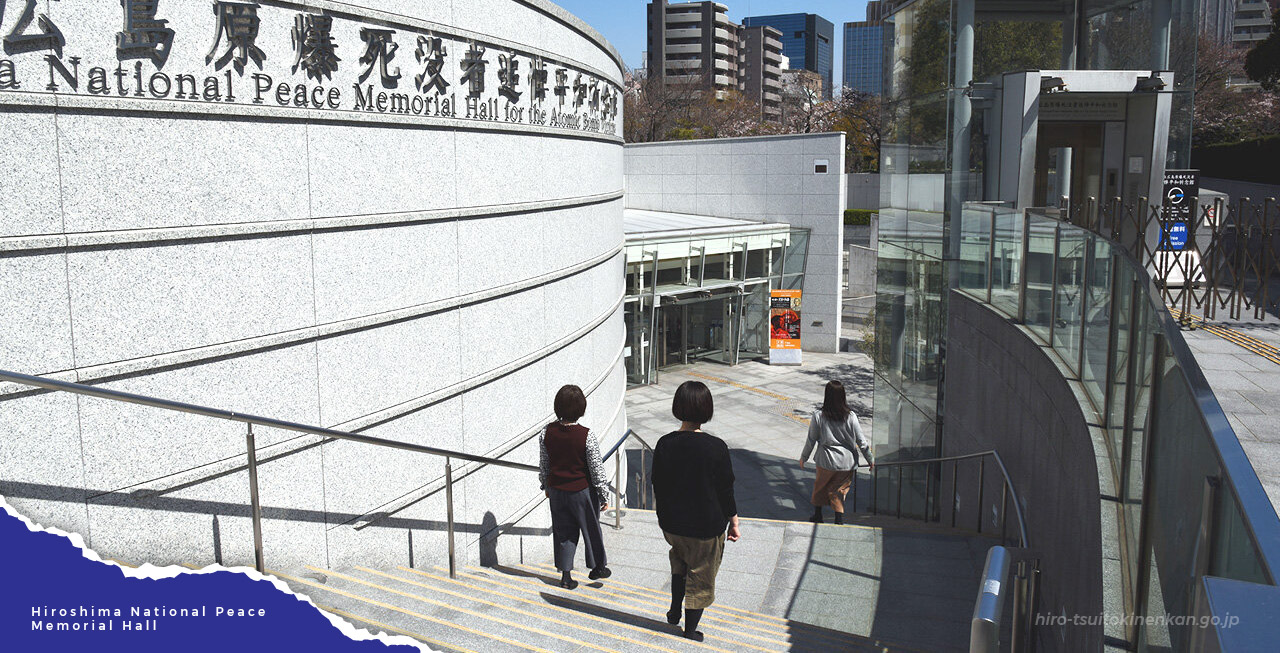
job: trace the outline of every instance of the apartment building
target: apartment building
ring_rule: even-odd
[[[783,61],[781,34],[778,30],[765,26],[755,27],[743,27],[740,31],[740,87],[744,96],[760,105],[763,120],[778,120],[781,115]]]
[[[665,0],[656,0],[647,6],[647,44],[646,64],[650,75],[663,78],[667,83],[686,85],[692,89],[711,90],[721,99],[730,91],[741,92],[760,103],[764,117],[773,119],[780,114],[782,53],[781,34],[776,30],[746,30],[729,19],[726,5],[709,1],[670,3]]]

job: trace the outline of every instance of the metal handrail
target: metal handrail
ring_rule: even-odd
[[[633,438],[642,445],[641,462],[637,488],[640,495],[638,503],[642,506],[648,505],[645,498],[648,487],[647,468],[644,462],[644,452],[648,452],[651,457],[654,449],[632,429],[628,428],[624,436],[617,441],[602,458],[602,461],[607,460],[613,455],[615,462],[615,480],[616,486],[612,488],[616,498],[614,509],[615,515],[614,529],[621,529],[622,503],[622,489],[625,485],[622,480],[621,463],[622,456],[616,454],[627,439]]]
[[[1031,543],[1027,531],[1021,502],[1005,465],[998,452],[994,450],[987,451],[917,460],[885,462],[875,462],[872,466],[872,508],[874,513],[877,509],[875,495],[880,468],[900,467],[939,464],[947,462],[953,463],[952,474],[952,493],[954,502],[956,471],[956,466],[960,460],[991,457],[995,460],[1004,482],[1003,487],[1006,494],[1002,495],[1002,503],[1001,518],[1003,523],[1007,509],[1008,500],[1012,498],[1015,514],[1018,522],[1019,548],[1030,549]],[[979,480],[979,498],[981,496],[984,465],[980,467]],[[899,470],[898,480],[900,509],[902,474]],[[981,533],[981,511],[979,507],[979,529]],[[926,509],[925,520],[930,517]],[[954,527],[954,506],[952,519]],[[981,497],[977,504],[981,505]]]
[[[255,553],[255,569],[265,573],[262,537],[261,508],[258,492],[256,447],[253,429],[254,425],[316,435],[444,457],[450,578],[456,578],[456,561],[452,477],[452,458],[526,471],[539,472],[540,468],[536,466],[440,448],[397,441],[328,428],[298,423],[114,390],[0,370],[0,381],[128,403],[247,424],[246,442]]]
[[[536,466],[446,449],[397,441],[328,428],[242,413],[148,396],[0,370],[0,380],[14,383],[151,407],[297,432],[328,436],[334,438],[464,460],[530,471],[539,471]]]

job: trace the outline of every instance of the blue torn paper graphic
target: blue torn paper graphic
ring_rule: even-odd
[[[119,565],[95,560],[70,537],[32,527],[0,500],[0,649],[11,651],[180,651],[184,653],[271,650],[401,652],[428,650],[425,646],[391,646],[363,631],[320,612],[312,604],[277,587],[274,582],[234,571],[174,573],[172,569],[126,570]],[[403,642],[414,641],[402,636],[387,639]]]

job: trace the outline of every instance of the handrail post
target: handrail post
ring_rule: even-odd
[[[978,498],[975,507],[977,515],[977,533],[982,534],[983,510],[984,482],[985,470],[985,457],[981,457],[979,461],[978,490]]]
[[[646,496],[648,484],[647,481],[647,470],[645,466],[645,450],[641,446],[640,453],[640,486],[637,490],[639,507],[642,508],[648,507],[643,498]]]
[[[449,572],[450,578],[456,579],[457,575],[456,568],[455,530],[452,473],[450,456],[445,458],[445,481],[447,512],[447,525]]]
[[[1004,544],[1007,539],[1007,507],[1008,491],[1009,487],[1007,482],[1002,483],[1001,513],[1001,543]]]
[[[951,528],[955,528],[957,519],[956,499],[957,495],[958,460],[952,460],[952,476],[951,499],[950,505],[951,519]]]
[[[1021,248],[1021,255],[1017,305],[1017,323],[1026,324],[1026,308],[1028,264],[1029,254],[1030,220],[1030,212],[1024,209],[1023,218],[1023,226]]]
[[[259,496],[255,439],[252,423],[248,423],[246,437],[250,496],[251,504],[255,559],[255,568],[260,573],[265,573],[260,501]]]
[[[614,529],[621,529],[621,500],[623,489],[622,487],[617,487],[617,502],[620,505],[615,505],[615,520]],[[621,475],[620,452],[622,451],[621,446],[614,451],[615,463],[615,484],[619,485],[624,482]]]
[[[871,470],[872,474],[871,503],[871,513],[874,515],[878,514],[878,504],[877,500],[878,488],[878,480],[879,468],[873,466]]]
[[[898,468],[897,494],[896,505],[896,517],[901,519],[902,509],[902,486],[903,476],[905,469],[905,465],[900,465]]]

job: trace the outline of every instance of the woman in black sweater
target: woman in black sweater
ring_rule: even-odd
[[[687,381],[679,387],[673,399],[673,415],[682,422],[679,430],[663,436],[655,447],[652,471],[652,480],[659,524],[671,548],[669,555],[672,574],[672,600],[667,622],[679,624],[683,602],[685,622],[683,633],[686,638],[702,642],[703,634],[696,629],[704,609],[713,603],[715,583],[726,539],[736,541],[741,537],[733,490],[734,476],[727,445],[718,438],[703,432],[700,427],[711,420],[713,413],[712,397],[706,386],[698,381]]]

